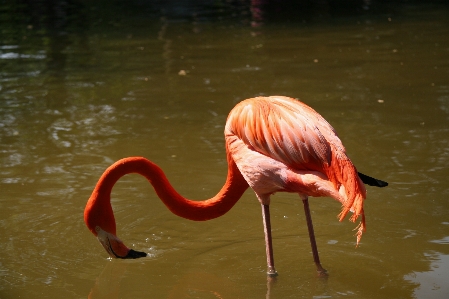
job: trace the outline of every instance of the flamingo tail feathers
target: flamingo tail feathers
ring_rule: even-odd
[[[384,187],[388,186],[388,183],[384,181],[368,176],[359,172],[358,171],[358,175],[364,184],[366,184],[370,186],[380,187]]]

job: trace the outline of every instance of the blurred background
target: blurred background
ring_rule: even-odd
[[[3,1],[0,5],[0,252],[0,298],[397,298],[449,298],[449,183],[449,6],[446,1],[323,0],[319,1],[264,0],[166,1]],[[227,168],[223,132],[227,114],[238,101],[259,95],[282,95],[298,98],[318,111],[333,125],[359,171],[391,183],[383,189],[369,187],[366,203],[367,230],[359,247],[355,249],[354,224],[348,221],[337,222],[340,204],[329,198],[310,198],[310,203],[321,261],[330,274],[327,279],[316,278],[301,201],[296,194],[276,193],[271,204],[275,260],[279,276],[276,282],[267,282],[265,251],[260,205],[249,189],[231,211],[220,218],[205,222],[194,222],[172,215],[157,197],[149,183],[137,174],[123,177],[114,188],[112,198],[120,239],[133,248],[151,253],[148,258],[133,261],[111,260],[83,223],[83,209],[100,175],[112,162],[127,156],[144,156],[162,167],[175,188],[186,197],[201,200],[215,195],[225,181]]]

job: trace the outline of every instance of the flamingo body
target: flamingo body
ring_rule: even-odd
[[[380,187],[386,186],[387,183],[358,173],[356,169],[346,154],[345,149],[332,126],[317,112],[302,102],[291,98],[279,96],[249,98],[236,105],[229,114],[225,128],[225,141],[228,165],[228,174],[224,186],[214,197],[202,201],[188,200],[175,191],[162,171],[156,164],[142,157],[131,157],[122,159],[114,163],[103,173],[87,203],[84,213],[84,219],[87,226],[98,239],[112,258],[138,258],[147,254],[127,248],[116,235],[116,225],[110,201],[111,190],[119,178],[129,173],[137,173],[146,177],[153,186],[157,194],[170,211],[177,215],[191,220],[202,221],[220,217],[232,208],[248,187],[253,189],[262,207],[267,256],[268,275],[272,276],[277,275],[274,266],[269,207],[271,195],[277,192],[291,192],[299,194],[303,201],[314,260],[320,274],[326,273],[320,264],[308,202],[308,196],[329,196],[342,203],[340,222],[350,210],[354,213],[350,220],[354,222],[358,217],[362,216],[357,233],[357,245],[366,227],[363,206],[366,193],[363,183]]]
[[[303,198],[310,196],[318,197],[325,196],[331,197],[341,202],[343,207],[340,217],[340,222],[351,209],[355,213],[351,220],[355,221],[359,215],[363,215],[363,201],[366,196],[366,189],[358,175],[355,167],[347,156],[343,145],[332,126],[317,112],[303,103],[288,97],[274,96],[248,99],[239,103],[229,114],[225,129],[226,143],[237,166],[249,185],[255,192],[261,204],[269,204],[271,194],[281,191],[298,193]],[[365,226],[363,219],[358,232],[358,243]]]

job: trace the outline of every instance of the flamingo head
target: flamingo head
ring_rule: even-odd
[[[94,191],[86,206],[84,213],[84,220],[89,230],[94,234],[105,249],[112,258],[133,259],[147,256],[146,253],[133,250],[128,248],[116,235],[116,225],[113,212],[110,203],[109,195],[101,197],[99,193]]]
[[[128,248],[118,237],[111,233],[109,233],[97,226],[95,230],[97,234],[97,238],[101,244],[112,258],[130,259],[134,259],[147,256],[147,253],[133,250]]]

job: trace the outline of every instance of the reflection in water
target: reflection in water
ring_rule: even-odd
[[[251,5],[250,9],[251,13],[251,26],[255,28],[262,26],[264,21],[264,12],[263,7],[266,3],[266,1],[264,0],[251,0]]]
[[[121,280],[127,267],[127,264],[120,261],[118,262],[114,260],[109,260],[106,264],[100,275],[96,278],[95,283],[88,296],[89,299],[112,299],[119,298],[120,292],[120,286]]]
[[[190,271],[184,274],[180,278],[176,278],[171,284],[170,290],[166,298],[221,298],[241,298],[240,286],[227,277],[221,276],[198,270],[200,271]],[[120,260],[108,260],[105,265],[99,276],[95,279],[95,283],[88,296],[89,299],[106,299],[121,298],[121,284],[126,275],[127,269],[133,270],[130,264]],[[266,292],[265,299],[272,299],[271,290],[276,287],[278,277],[267,277]],[[328,277],[318,279],[320,283],[326,283]]]
[[[171,286],[166,298],[201,298],[205,296],[207,298],[240,298],[239,286],[234,283],[231,279],[223,276],[219,276],[199,270],[200,271],[191,271],[184,274],[180,277],[174,279],[169,283]],[[89,299],[111,299],[123,297],[123,291],[121,291],[121,283],[127,275],[126,271],[132,271],[132,265],[121,260],[109,260],[104,267],[100,275],[96,278],[95,283],[88,296]],[[270,298],[267,294],[267,299]],[[148,264],[147,266],[152,266]]]

